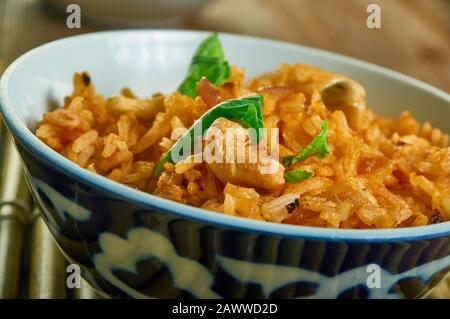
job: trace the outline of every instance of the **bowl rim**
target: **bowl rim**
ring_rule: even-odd
[[[102,176],[81,168],[49,147],[35,136],[33,132],[20,120],[13,110],[8,93],[9,81],[17,66],[32,55],[72,41],[82,41],[87,38],[119,36],[135,33],[162,35],[175,38],[184,36],[205,37],[210,31],[167,29],[132,29],[95,32],[72,36],[52,41],[34,48],[20,56],[8,66],[0,80],[0,112],[16,143],[19,142],[25,149],[46,162],[62,173],[67,173],[71,178],[119,197],[128,201],[159,209],[179,217],[224,228],[288,238],[330,241],[361,242],[393,242],[419,240],[446,236],[450,236],[450,221],[431,225],[391,229],[336,229],[308,226],[281,224],[262,221],[257,221],[242,217],[230,216],[183,204],[140,191],[110,180]],[[380,73],[388,77],[392,77],[418,89],[424,90],[450,103],[450,95],[443,91],[423,82],[402,74],[368,62],[323,50],[271,39],[220,32],[221,37],[271,46],[280,46],[301,52],[307,52],[342,63],[349,64],[369,72]]]

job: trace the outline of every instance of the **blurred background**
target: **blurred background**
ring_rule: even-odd
[[[116,0],[0,0],[0,7],[0,63],[4,65],[23,51],[47,41],[80,33],[109,29],[133,27],[169,27],[214,30],[273,38],[328,50],[355,57],[402,72],[429,83],[446,91],[450,92],[450,0],[276,0],[130,0],[126,1]],[[66,24],[66,6],[70,3],[78,3],[81,8],[81,29],[67,29]],[[365,10],[370,3],[378,4],[381,9],[382,29],[369,29],[366,25],[366,20],[369,14]]]
[[[336,52],[361,59],[399,71],[431,84],[450,93],[450,0],[234,0],[4,0],[0,0],[0,75],[10,62],[26,51],[43,43],[60,38],[88,32],[122,28],[177,28],[222,31],[277,39]],[[66,262],[55,246],[42,220],[38,217],[28,194],[17,155],[0,118],[0,298],[99,298],[86,283],[82,283],[82,289],[67,291],[65,281]],[[69,3],[78,4],[81,10],[81,28],[67,28],[66,21],[69,15],[66,10]],[[379,5],[381,12],[381,28],[368,29],[366,22],[368,16],[367,7],[372,3]],[[436,298],[450,298],[450,284],[444,283],[430,296]]]

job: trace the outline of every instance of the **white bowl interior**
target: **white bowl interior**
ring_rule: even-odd
[[[48,108],[48,99],[62,103],[64,96],[71,93],[72,87],[71,79],[74,72],[88,70],[98,91],[106,96],[118,93],[122,87],[128,86],[139,95],[146,96],[156,91],[169,92],[174,91],[185,75],[192,55],[197,45],[208,34],[203,32],[137,30],[133,31],[109,32],[90,34],[66,39],[48,44],[33,51],[20,59],[10,77],[7,89],[10,102],[21,121],[32,130]],[[419,120],[426,120],[449,133],[450,103],[449,95],[430,86],[402,75],[364,62],[322,51],[279,42],[232,35],[222,34],[221,38],[227,59],[233,64],[245,67],[248,77],[273,70],[280,62],[300,62],[318,66],[324,69],[345,74],[362,83],[367,91],[368,105],[378,113],[387,116],[398,116],[402,110],[410,110]]]

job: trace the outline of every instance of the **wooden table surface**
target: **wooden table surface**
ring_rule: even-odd
[[[313,0],[215,0],[180,26],[185,28],[224,31],[273,38],[319,48],[355,57],[399,71],[429,83],[450,93],[450,0]],[[108,29],[112,26],[90,24],[82,19],[82,29],[68,29],[65,24],[66,14],[64,10],[50,12],[40,0],[0,0],[0,71],[17,56],[25,51],[42,43],[59,38],[85,32]],[[366,25],[367,14],[366,9],[369,3],[377,3],[381,8],[382,29],[369,29]],[[432,296],[440,298],[450,298],[450,280],[448,285],[442,285]]]
[[[214,0],[195,16],[190,18],[182,27],[193,29],[204,29],[246,34],[279,39],[336,52],[355,57],[393,69],[420,79],[450,93],[450,0],[276,0]],[[63,10],[48,15],[40,0],[1,0],[0,5],[0,31],[2,35],[0,43],[0,64],[4,65],[19,54],[41,43],[78,33],[110,28],[106,26],[88,24],[82,20],[82,29],[69,29],[65,27],[66,14]],[[369,3],[380,4],[382,29],[369,29],[366,25],[367,14],[366,9]]]
[[[215,3],[201,14],[199,27],[204,26],[211,29],[269,37],[319,48],[358,58],[396,70],[420,79],[444,90],[450,93],[450,0],[313,0],[284,0],[280,1],[264,0],[228,0]],[[381,8],[382,29],[369,29],[366,25],[367,14],[366,9],[369,3],[377,3]]]

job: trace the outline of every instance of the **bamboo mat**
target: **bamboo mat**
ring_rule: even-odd
[[[419,0],[380,0],[376,1],[382,8],[383,30],[370,30],[365,27],[365,7],[372,1],[366,0],[345,1],[327,0],[310,1],[306,0],[216,0],[194,17],[185,21],[182,27],[223,31],[270,37],[317,47],[353,56],[395,69],[421,79],[450,92],[450,21],[447,16],[450,11],[450,0],[423,1]],[[46,226],[35,209],[27,190],[16,151],[0,118],[0,200],[8,204],[0,206],[0,298],[100,298],[84,280],[80,289],[66,289],[66,262],[54,243]],[[0,0],[0,75],[6,65],[22,53],[35,46],[61,37],[110,28],[103,25],[83,25],[80,30],[65,28],[65,12],[52,12],[38,0]],[[434,298],[450,299],[450,278],[428,296]]]
[[[5,135],[2,126],[2,133],[1,138],[3,146],[0,151],[2,155],[0,191],[0,214],[0,299],[9,298],[30,298],[34,299],[45,298],[68,298],[91,299],[99,298],[93,289],[82,279],[80,288],[68,289],[66,285],[66,270],[67,264],[65,259],[57,247],[47,227],[36,209],[32,209],[33,205],[23,176],[22,169],[18,155],[9,136]]]

